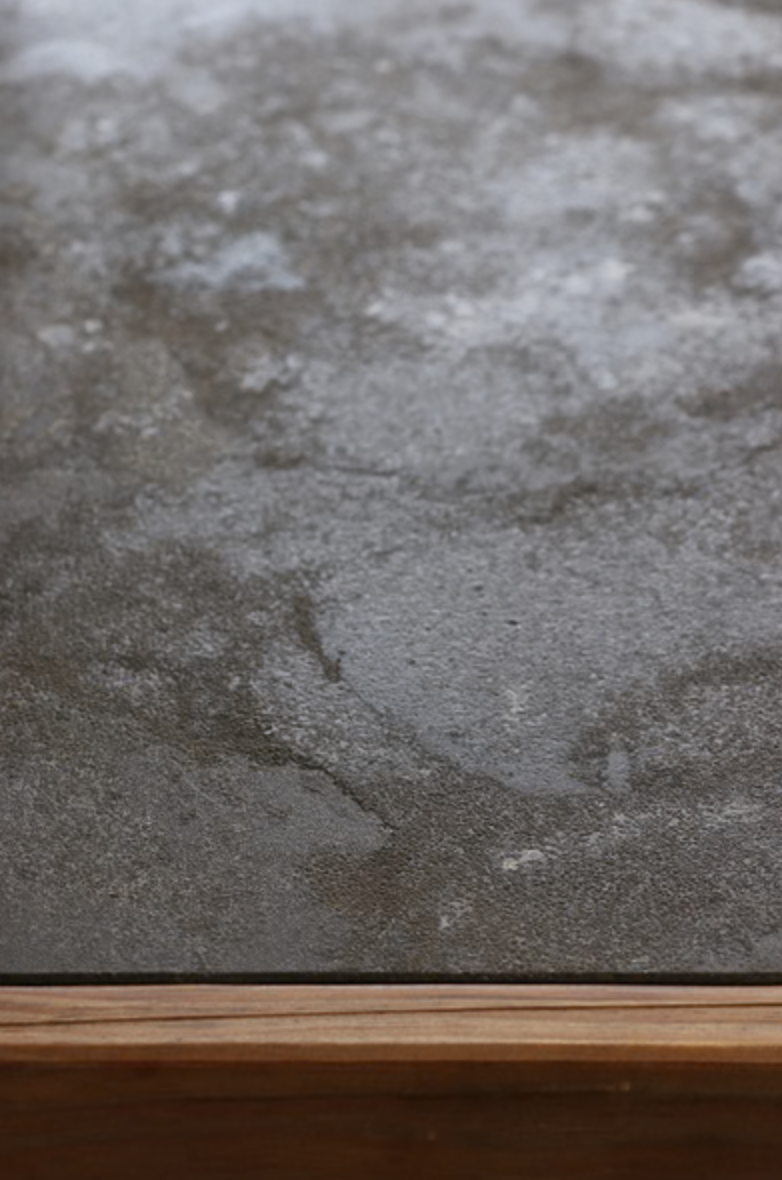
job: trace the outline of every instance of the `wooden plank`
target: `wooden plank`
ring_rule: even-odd
[[[288,985],[259,987],[183,986],[58,988],[4,988],[0,994],[0,1062],[145,1061],[453,1061],[733,1061],[782,1064],[782,988],[547,986],[366,986],[344,987]]]
[[[692,1179],[699,1167],[710,1180],[779,1180],[782,1100],[778,1074],[766,1071],[766,1089],[731,1072],[716,1082],[697,1075],[646,1074],[632,1067],[618,1078],[561,1067],[538,1078],[514,1064],[471,1068],[444,1065],[293,1069],[252,1066],[48,1068],[16,1066],[8,1077],[0,1067],[0,1173],[11,1180],[161,1180],[184,1174],[190,1180],[387,1180],[409,1177],[562,1180]]]
[[[183,1169],[189,1180],[327,1180],[411,1176],[614,1180],[688,1177],[701,1168],[711,1179],[778,1180],[782,1155],[782,988],[507,987],[466,985],[443,987],[270,987],[0,988],[0,1175],[11,1180],[166,1180]]]

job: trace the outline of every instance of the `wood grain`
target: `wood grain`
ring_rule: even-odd
[[[0,1062],[143,1061],[463,1061],[737,1061],[782,1064],[782,987],[720,988],[565,986],[285,986],[257,987],[181,986],[60,988],[5,988],[0,991]]]
[[[492,986],[276,987],[0,988],[0,1176],[15,1180],[158,1180],[184,1169],[189,1180],[387,1177],[519,1177],[546,1180],[692,1177],[697,1168],[713,1179],[777,1180],[782,1173],[782,988],[532,987]]]

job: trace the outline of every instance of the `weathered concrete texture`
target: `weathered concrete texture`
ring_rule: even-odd
[[[127,0],[4,0],[0,96],[1,531],[0,974],[132,971],[447,974],[782,972],[782,4],[693,0],[490,0],[440,5],[410,0]]]

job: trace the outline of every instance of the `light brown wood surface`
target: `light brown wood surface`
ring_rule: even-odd
[[[0,988],[0,1061],[312,1061],[632,1061],[749,1062],[782,1064],[782,987],[719,988],[568,986],[276,986],[244,987],[199,986]]]
[[[782,988],[427,986],[318,987],[293,985],[277,987],[0,988],[0,1175],[6,1180],[149,1180],[183,1174],[190,1180],[425,1177],[571,1178],[693,1177],[775,1180],[782,1176]]]

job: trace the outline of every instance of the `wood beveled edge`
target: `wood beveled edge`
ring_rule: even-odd
[[[470,1062],[717,1063],[782,1065],[782,987],[733,987],[457,985],[272,985],[268,986],[166,985],[162,986],[0,987],[0,1063],[229,1062]]]

